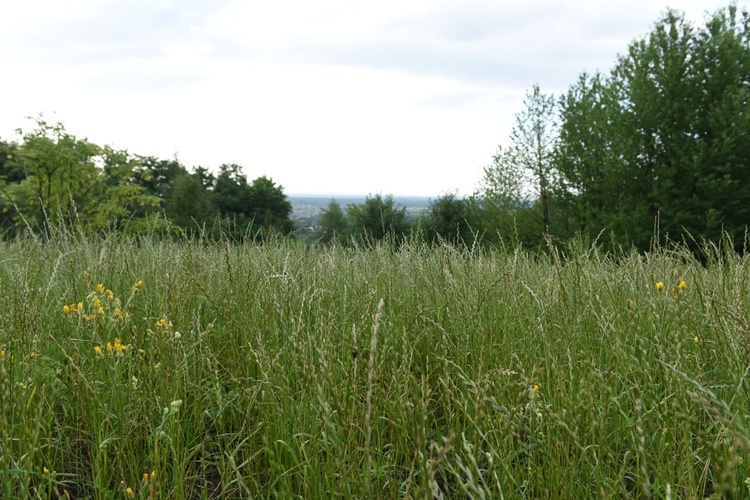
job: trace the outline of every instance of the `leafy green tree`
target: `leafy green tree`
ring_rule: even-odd
[[[676,218],[675,225],[682,224],[697,231],[701,237],[716,240],[723,230],[732,237],[738,249],[742,249],[750,215],[750,91],[750,16],[746,10],[739,12],[734,4],[724,10],[718,12],[707,21],[705,29],[698,32],[691,56],[696,80],[702,84],[694,102],[695,125],[691,128],[696,144],[690,158],[692,174],[687,182],[679,182],[675,185],[680,189],[670,203]]]
[[[556,104],[553,97],[541,93],[539,86],[534,86],[531,92],[527,93],[524,103],[524,108],[517,116],[510,137],[510,145],[506,148],[500,148],[493,158],[493,163],[484,169],[484,176],[481,184],[478,202],[472,208],[481,212],[485,218],[485,241],[492,242],[495,238],[538,245],[550,231],[550,206],[556,197],[554,191],[559,181],[554,160],[559,129]]]
[[[0,139],[0,238],[4,235],[11,235],[15,234],[13,220],[13,214],[14,210],[10,200],[6,194],[6,186],[9,184],[14,184],[23,180],[26,175],[18,160],[18,145],[13,142],[7,142]]]
[[[616,215],[620,210],[620,199],[627,191],[626,165],[622,160],[626,156],[621,138],[620,103],[605,76],[599,73],[592,75],[584,73],[560,100],[559,105],[561,119],[560,134],[554,159],[559,178],[559,200],[569,225],[568,233],[579,232],[595,238],[604,226],[612,230],[626,230],[621,224],[618,229],[615,223]]]
[[[192,174],[184,174],[177,177],[172,185],[165,203],[165,213],[169,221],[189,233],[199,233],[203,228],[212,224],[215,216],[215,208],[211,202],[210,193],[205,187],[201,173],[196,172]]]
[[[509,150],[511,161],[524,170],[531,179],[535,194],[539,199],[541,211],[542,230],[548,233],[550,225],[550,200],[552,193],[555,173],[553,160],[558,132],[557,112],[554,97],[541,93],[539,86],[535,85],[524,101],[524,108],[516,117],[516,122],[511,134],[511,146]]]
[[[363,204],[351,204],[347,206],[347,213],[352,236],[365,243],[372,243],[383,240],[387,237],[392,237],[396,243],[402,239],[409,229],[406,219],[406,207],[397,208],[391,194],[383,198],[379,193],[372,197],[368,196]]]
[[[745,227],[750,217],[750,141],[746,138],[750,125],[750,101],[747,83],[750,79],[750,15],[731,6],[711,16],[704,27],[696,28],[675,11],[667,11],[647,36],[632,43],[607,77],[583,75],[561,100],[561,132],[555,160],[570,217],[581,230],[591,235],[607,227],[619,243],[631,243],[644,250],[651,244],[656,224],[662,237],[697,239],[719,239],[724,231],[731,235],[739,248],[744,244]]]
[[[471,245],[474,240],[470,218],[469,201],[454,194],[448,193],[430,201],[425,225],[428,239],[433,242],[442,241],[452,244],[462,244]]]
[[[331,200],[328,205],[322,212],[319,223],[320,229],[318,233],[319,242],[328,243],[336,239],[340,241],[345,241],[348,233],[348,227],[346,218],[340,204],[335,200]]]
[[[264,175],[253,180],[249,190],[249,203],[245,211],[255,224],[267,230],[272,230],[285,235],[290,234],[294,228],[294,224],[291,218],[292,206],[283,192],[282,186],[276,184],[269,178]]]
[[[212,196],[214,205],[224,219],[229,233],[236,238],[263,236],[266,232],[273,231],[288,235],[292,231],[294,226],[291,216],[292,207],[283,192],[283,188],[277,185],[270,179],[264,176],[255,179],[252,184],[248,184],[241,166],[234,164],[225,164],[220,167],[220,172],[216,179],[215,185]]]
[[[150,156],[145,157],[139,157],[138,167],[134,172],[133,180],[147,189],[149,193],[161,199],[167,198],[174,183],[178,177],[189,174],[187,169],[176,160],[164,160]]]
[[[529,188],[532,182],[528,171],[523,168],[518,160],[518,145],[514,144],[511,148],[499,148],[493,159],[492,164],[484,168],[484,174],[477,194],[469,202],[467,209],[473,219],[481,221],[481,224],[475,224],[473,228],[482,234],[482,241],[487,244],[496,244],[501,242],[524,243],[532,245],[541,239],[543,233],[539,229],[539,225],[531,203],[533,193]]]
[[[69,223],[75,223],[77,206],[87,201],[88,196],[102,180],[95,163],[95,158],[101,154],[101,148],[85,140],[79,140],[66,132],[62,124],[49,124],[39,117],[36,129],[24,135],[23,141],[18,150],[18,155],[26,175],[24,181],[10,186],[7,192],[20,217],[28,222],[36,222],[40,228],[47,229],[48,217],[60,215]]]
[[[50,218],[59,218],[69,225],[91,230],[98,230],[115,225],[129,217],[133,208],[138,205],[158,204],[158,199],[151,196],[141,187],[131,182],[135,160],[126,152],[100,147],[84,139],[78,139],[67,132],[62,124],[51,125],[39,117],[36,129],[25,134],[17,152],[19,165],[23,172],[23,179],[18,182],[6,185],[3,192],[7,200],[6,207],[13,206],[14,225],[29,224],[46,233],[49,228]]]
[[[198,166],[194,168],[193,175],[199,179],[203,187],[208,190],[213,189],[215,184],[216,178],[207,168]]]

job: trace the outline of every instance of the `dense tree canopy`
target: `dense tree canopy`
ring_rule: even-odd
[[[577,231],[593,239],[603,230],[609,233],[608,241],[647,249],[655,238],[692,241],[715,240],[728,233],[739,249],[743,244],[750,213],[750,16],[732,5],[710,17],[702,27],[695,27],[676,11],[667,11],[647,36],[632,43],[608,74],[583,74],[552,107],[547,99],[540,105],[536,86],[518,120],[559,124],[559,132],[534,145],[545,133],[519,134],[514,130],[509,151],[539,159],[538,147],[544,144],[544,160],[540,164],[536,201],[542,220],[548,221],[548,231],[559,236],[571,236]],[[484,194],[491,201],[497,194],[492,179],[515,176],[513,169],[527,164],[524,158],[505,156],[487,171]]]
[[[191,173],[177,161],[138,156],[106,146],[102,147],[69,134],[62,124],[50,124],[40,118],[33,130],[24,134],[21,144],[0,141],[0,228],[5,236],[16,234],[26,228],[46,236],[52,227],[60,223],[86,231],[123,230],[136,233],[146,230],[194,232],[219,236],[222,230],[232,238],[272,231],[288,234],[292,231],[291,206],[281,188],[266,176],[259,177],[249,185],[239,165],[223,165],[217,178],[206,169],[199,167]]]

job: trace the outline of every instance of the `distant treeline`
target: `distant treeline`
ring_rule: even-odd
[[[677,12],[668,10],[645,37],[633,41],[608,73],[583,74],[562,96],[545,95],[536,85],[527,95],[523,111],[517,115],[508,146],[499,148],[475,193],[467,198],[448,193],[432,200],[428,211],[418,221],[407,221],[405,207],[398,207],[391,196],[371,195],[364,203],[342,206],[334,200],[323,211],[315,240],[345,244],[411,237],[466,245],[507,243],[537,246],[578,235],[606,246],[646,249],[657,240],[679,240],[691,245],[728,236],[738,250],[744,248],[750,213],[750,14],[732,5],[709,16],[703,25],[695,26]],[[133,233],[156,231],[240,239],[265,237],[269,232],[292,236],[291,206],[282,189],[266,176],[248,182],[239,165],[220,165],[217,175],[200,166],[189,171],[177,161],[143,157],[96,145],[68,134],[62,125],[51,125],[39,118],[36,129],[24,135],[22,143],[0,142],[0,230],[8,238],[29,230],[43,234],[56,223],[89,231],[115,230]]]

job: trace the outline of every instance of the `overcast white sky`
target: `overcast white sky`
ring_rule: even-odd
[[[730,1],[570,0],[485,1],[481,0],[264,0],[2,0],[0,39],[0,139],[19,141],[14,129],[33,125],[25,118],[43,113],[48,121],[62,121],[71,134],[138,154],[177,159],[185,165],[216,168],[223,163],[239,163],[249,179],[268,174],[290,194],[381,194],[437,196],[448,192],[471,193],[499,144],[506,144],[516,113],[521,110],[524,93],[537,82],[545,93],[562,93],[582,71],[607,71],[634,38],[645,35],[668,6],[683,11],[696,23]]]

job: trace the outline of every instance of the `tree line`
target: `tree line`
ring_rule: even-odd
[[[264,175],[249,182],[238,164],[222,164],[215,175],[202,166],[189,171],[177,160],[167,160],[136,155],[106,146],[102,147],[68,133],[62,124],[51,124],[39,117],[35,129],[24,134],[21,144],[0,140],[0,231],[7,239],[28,230],[44,235],[59,224],[86,232],[119,231],[134,234],[146,232],[168,234],[199,234],[210,237],[227,236],[236,240],[262,238],[272,232],[288,234],[293,230],[292,207],[281,187]]]
[[[750,15],[732,5],[707,17],[703,25],[695,26],[678,13],[669,9],[646,36],[631,43],[624,54],[620,55],[609,73],[582,74],[560,97],[543,94],[537,86],[527,94],[524,111],[518,115],[509,146],[500,150],[485,172],[481,202],[501,229],[507,232],[511,213],[524,239],[543,232],[563,239],[579,233],[592,240],[606,232],[605,244],[648,248],[655,238],[682,241],[690,245],[706,240],[716,241],[727,234],[739,249],[745,242],[750,209]]]
[[[362,203],[343,207],[334,200],[323,210],[315,239],[324,242],[373,242],[388,238],[398,241],[414,235],[432,242],[493,245],[505,243],[534,247],[576,236],[611,247],[649,248],[656,240],[677,240],[693,245],[729,236],[739,250],[745,245],[750,206],[750,15],[733,4],[707,17],[703,25],[695,26],[677,11],[667,10],[647,35],[632,42],[607,73],[583,73],[561,96],[547,95],[536,85],[528,92],[507,144],[496,151],[475,193],[464,197],[449,193],[432,200],[426,215],[408,222],[405,209],[396,205],[392,196],[371,195]],[[281,187],[264,175],[249,183],[239,164],[224,164],[215,175],[201,166],[189,171],[177,161],[143,157],[97,145],[71,135],[61,126],[38,120],[36,129],[24,135],[21,144],[0,141],[0,230],[7,238],[29,229],[43,234],[51,220],[87,230],[155,231],[229,236],[234,239],[261,238],[270,233],[293,234],[292,208]]]
[[[546,95],[536,85],[527,93],[523,110],[518,114],[507,146],[500,148],[484,171],[482,180],[474,195],[462,198],[449,194],[436,198],[419,224],[429,239],[452,242],[495,244],[505,242],[535,247],[577,236],[607,247],[648,249],[652,244],[675,240],[693,247],[728,236],[739,251],[746,245],[750,206],[750,15],[732,5],[707,17],[704,25],[696,27],[677,12],[669,9],[646,36],[631,43],[624,54],[620,55],[609,73],[582,73],[562,96]],[[323,238],[361,232],[363,212],[360,207],[341,208],[333,201],[321,221]],[[380,210],[384,216],[375,225],[391,226],[394,234],[404,234],[403,217],[389,201],[376,198],[367,200],[369,215]]]

